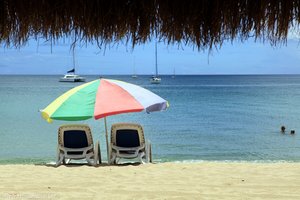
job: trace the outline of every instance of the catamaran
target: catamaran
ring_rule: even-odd
[[[68,71],[66,75],[65,73],[64,77],[61,77],[59,81],[62,82],[85,82],[85,78],[75,74],[75,69],[74,67],[73,69]],[[73,72],[74,72],[74,73],[70,73]]]
[[[61,82],[85,82],[85,78],[75,74],[75,65],[74,50],[73,53],[73,69],[72,69],[66,72],[68,73],[63,76],[65,77],[62,77],[58,80]]]

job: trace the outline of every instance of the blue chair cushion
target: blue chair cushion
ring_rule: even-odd
[[[72,149],[88,147],[88,142],[85,131],[79,130],[67,130],[69,131],[64,131],[64,146],[68,148],[74,148]],[[77,151],[79,152],[70,152],[67,154],[80,154],[84,153],[81,151]]]
[[[117,130],[116,135],[116,146],[121,147],[130,148],[135,147],[139,147],[140,145],[139,135],[137,130],[127,129],[123,129],[121,130]]]

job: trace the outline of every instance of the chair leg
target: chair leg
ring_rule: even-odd
[[[58,166],[62,164],[65,165],[66,164],[64,154],[60,153],[59,156],[59,160],[58,160],[56,165]]]
[[[94,147],[94,148],[93,152],[94,150],[93,155],[93,161],[92,165],[95,166],[97,166],[99,157],[98,158],[99,154],[98,150],[99,151],[98,145],[98,141]],[[89,159],[88,162],[90,162]]]
[[[57,148],[57,152],[56,167],[57,167],[61,165],[64,159],[64,157],[62,153],[61,154],[58,146]]]
[[[144,161],[141,157],[140,159],[140,163],[145,164],[148,162],[146,161],[145,163]]]
[[[140,161],[140,163],[144,164],[147,163],[147,154],[144,152],[140,152],[138,155],[138,157]]]
[[[59,154],[56,162],[56,167],[60,166],[63,162],[64,160],[64,156],[61,154]]]
[[[71,160],[72,159],[65,159],[64,157],[63,162],[63,164],[69,164]]]
[[[109,154],[111,155],[110,162],[110,163],[114,164],[118,163],[116,161],[116,154],[114,153]]]

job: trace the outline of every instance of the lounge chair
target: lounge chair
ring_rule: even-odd
[[[110,163],[117,164],[121,158],[128,159],[133,159],[138,158],[141,163],[147,163],[152,162],[152,157],[151,146],[150,141],[145,141],[144,134],[142,126],[138,124],[128,123],[118,123],[112,125],[111,129],[111,133],[110,156]]]
[[[92,135],[89,126],[81,124],[69,124],[67,125],[63,125],[59,127],[58,132],[58,141],[57,154],[57,158],[56,167],[62,164],[66,164],[72,159],[76,160],[85,159],[91,165],[97,166],[98,160],[101,164],[101,157],[100,146],[98,140],[94,146]]]

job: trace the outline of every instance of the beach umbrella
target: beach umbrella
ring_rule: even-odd
[[[96,119],[104,118],[105,126],[107,151],[107,155],[109,159],[108,130],[107,132],[106,116],[124,113],[147,111],[147,113],[164,110],[169,106],[168,102],[164,99],[150,91],[137,85],[117,80],[107,79],[98,79],[93,81],[80,85],[71,89],[60,96],[51,103],[44,109],[41,110],[42,117],[50,123],[54,120],[79,121],[92,118]]]

